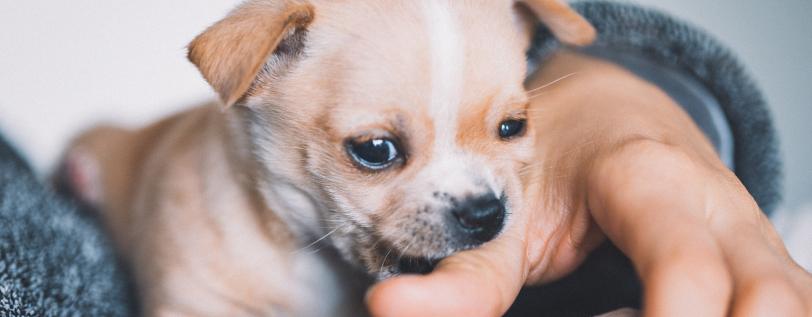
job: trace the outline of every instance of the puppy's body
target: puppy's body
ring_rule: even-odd
[[[532,157],[533,127],[526,127],[527,97],[522,85],[526,69],[524,57],[533,23],[528,12],[507,1],[264,1],[250,1],[198,37],[190,46],[190,58],[224,100],[225,112],[210,106],[193,109],[134,133],[105,127],[82,136],[69,153],[69,167],[75,165],[74,182],[82,196],[104,211],[105,219],[135,273],[147,315],[237,316],[242,315],[341,315],[358,315],[361,302],[357,279],[330,251],[381,279],[405,271],[423,272],[431,263],[456,251],[472,248],[493,238],[501,229],[510,210],[523,202],[521,171]],[[591,36],[591,28],[557,1],[528,1],[528,5],[564,38],[577,43]],[[321,253],[300,252],[303,247],[323,239],[331,246]]]
[[[304,316],[361,315],[360,298],[364,280],[347,280],[355,275],[328,250],[303,249],[286,225],[265,207],[253,186],[250,161],[245,160],[246,150],[229,130],[229,118],[211,104],[181,113],[142,130],[132,132],[103,127],[84,135],[72,153],[106,153],[94,156],[105,177],[103,197],[123,197],[109,202],[104,209],[104,218],[116,242],[133,269],[139,284],[146,315],[231,316],[281,315]],[[115,172],[128,174],[116,176]]]

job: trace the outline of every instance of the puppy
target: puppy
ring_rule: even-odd
[[[352,274],[352,267],[378,279],[402,273],[427,273],[437,261],[457,251],[473,248],[496,237],[509,220],[511,210],[522,203],[522,169],[531,161],[534,132],[526,120],[528,98],[523,86],[526,69],[525,55],[537,17],[547,24],[558,38],[570,44],[588,44],[595,35],[591,25],[558,0],[498,1],[405,0],[401,1],[258,0],[246,2],[195,39],[189,46],[189,58],[222,99],[220,104],[197,107],[135,132],[104,126],[80,136],[68,152],[65,164],[77,193],[99,209],[122,254],[134,271],[146,316],[362,315],[363,280]],[[318,244],[324,246],[319,252],[306,250]]]

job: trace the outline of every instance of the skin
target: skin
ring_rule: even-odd
[[[644,284],[643,316],[812,316],[812,276],[791,260],[778,234],[737,177],[724,166],[705,137],[678,105],[659,89],[614,65],[570,52],[562,52],[553,57],[527,85],[531,95],[531,123],[537,136],[537,163],[525,174],[526,201],[524,207],[514,213],[507,230],[496,239],[477,249],[456,254],[442,261],[433,273],[425,276],[401,276],[376,284],[367,295],[367,305],[374,316],[499,316],[507,310],[523,285],[548,282],[564,276],[578,266],[589,252],[608,238],[630,257]],[[575,74],[548,86],[551,82],[570,74]]]

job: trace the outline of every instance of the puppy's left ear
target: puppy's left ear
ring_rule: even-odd
[[[596,31],[592,25],[583,17],[569,6],[564,0],[518,0],[518,2],[526,5],[551,31],[561,42],[568,44],[579,46],[583,46],[591,44],[596,39]]]
[[[225,18],[210,27],[203,33],[196,37],[189,46],[188,59],[196,65],[204,77],[219,95],[226,108],[235,104],[247,93],[258,74],[268,59],[286,39],[294,37],[297,30],[305,29],[315,17],[312,5],[296,0],[252,0],[238,7]]]

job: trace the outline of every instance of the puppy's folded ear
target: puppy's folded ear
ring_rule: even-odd
[[[551,31],[561,42],[578,46],[583,46],[591,44],[594,40],[596,36],[596,32],[594,28],[588,21],[575,11],[566,3],[562,0],[518,0],[518,2],[526,5]]]
[[[238,7],[225,18],[212,26],[195,38],[189,46],[188,59],[196,65],[204,77],[220,96],[226,108],[238,102],[248,91],[267,60],[286,39],[294,37],[296,32],[307,27],[314,18],[314,8],[309,4],[294,0],[252,0]],[[296,40],[303,40],[299,36]]]

